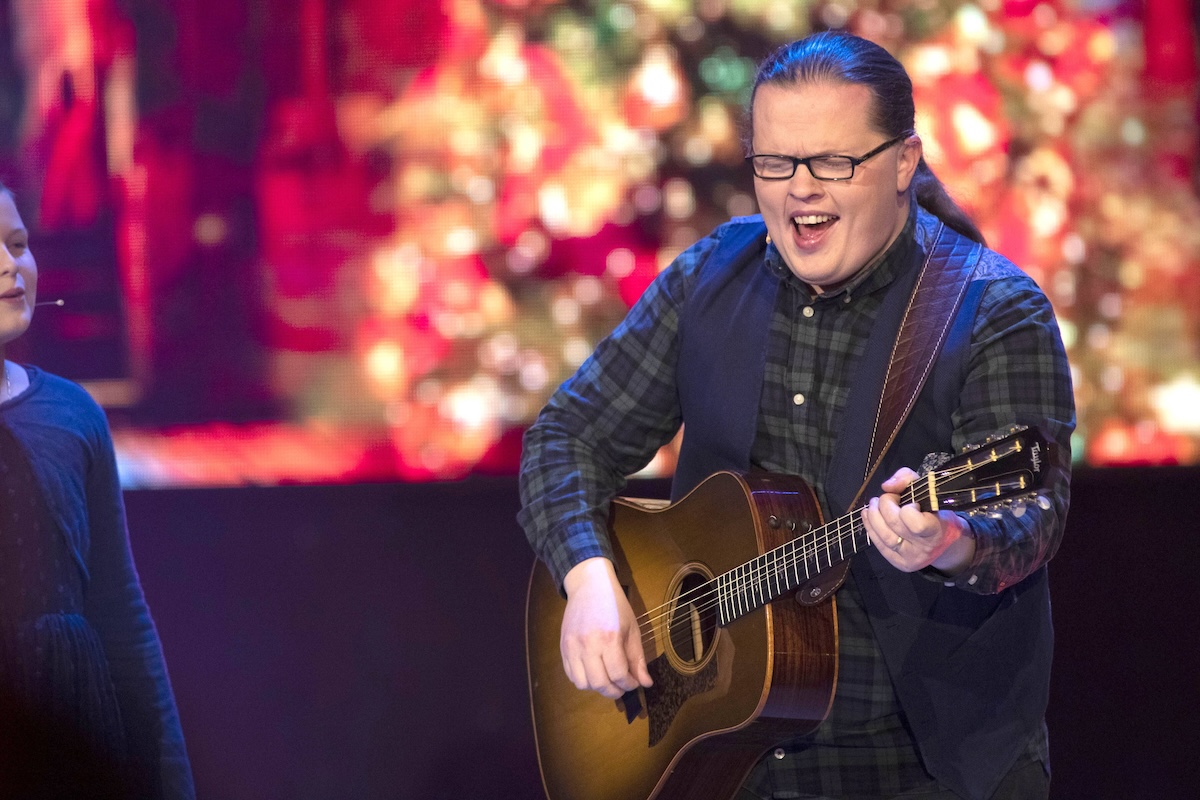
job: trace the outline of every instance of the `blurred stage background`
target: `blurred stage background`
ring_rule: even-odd
[[[44,308],[11,355],[83,382],[109,411],[130,506],[135,551],[162,629],[203,797],[529,797],[536,793],[520,648],[520,609],[528,558],[515,523],[515,470],[522,427],[674,255],[721,220],[755,210],[738,124],[755,63],[775,46],[822,27],[846,27],[889,46],[913,74],[927,159],[997,248],[1036,278],[1055,303],[1073,364],[1079,410],[1076,509],[1054,573],[1060,640],[1052,723],[1060,797],[1169,797],[1196,783],[1196,767],[1174,754],[1170,730],[1195,743],[1197,647],[1189,574],[1198,526],[1190,509],[1200,478],[1200,209],[1197,199],[1196,8],[1185,0],[698,0],[4,0],[0,26],[0,175],[17,194],[41,269],[40,300],[66,299],[64,308]],[[667,475],[674,456],[665,450],[646,475]]]

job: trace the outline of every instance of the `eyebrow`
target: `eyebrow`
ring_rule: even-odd
[[[755,152],[754,155],[773,156],[778,156],[790,158],[811,159],[834,156],[848,156],[848,153],[832,151],[827,151],[805,156],[796,156],[780,152]]]

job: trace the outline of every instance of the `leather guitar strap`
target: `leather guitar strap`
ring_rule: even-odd
[[[881,399],[871,435],[871,441],[864,479],[849,508],[857,508],[885,455],[914,406],[944,344],[982,252],[982,245],[947,230],[944,222],[939,224],[901,322],[884,379]],[[820,602],[842,585],[851,564],[849,558],[820,574],[800,587],[796,596],[802,604],[811,605]]]

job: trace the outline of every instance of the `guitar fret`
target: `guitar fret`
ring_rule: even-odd
[[[763,576],[770,577],[766,571],[766,562],[763,557],[759,557],[756,572],[757,579],[753,580],[752,585],[755,592],[755,606],[763,604],[765,595],[764,589]]]
[[[766,603],[771,597],[770,588],[770,580],[769,559],[764,557],[760,559],[760,568],[756,575],[758,580],[755,580],[756,598],[756,607],[760,606]]]
[[[751,605],[755,607],[762,603],[763,589],[762,579],[765,572],[765,564],[762,556],[755,559],[753,568],[751,569],[748,584],[748,592]]]
[[[755,610],[858,552],[868,541],[860,519],[852,512],[806,535],[789,541],[719,576],[715,581],[718,599],[719,624],[723,626]]]
[[[723,626],[755,610],[858,552],[861,544],[868,543],[861,521],[852,514],[848,514],[803,537],[794,539],[743,564],[718,577],[715,582],[718,594],[719,624]]]
[[[727,582],[727,594],[729,609],[728,622],[736,619],[739,615],[736,593],[736,571],[729,573],[729,578]]]
[[[715,581],[716,585],[717,601],[718,625],[723,626],[726,624],[728,619],[726,606],[725,581],[724,575],[718,575]]]
[[[735,612],[736,617],[742,616],[747,610],[745,600],[745,572],[746,568],[744,564],[736,570],[736,581],[734,585],[736,593],[735,597],[736,601]]]

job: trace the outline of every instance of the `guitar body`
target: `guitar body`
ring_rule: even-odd
[[[813,730],[828,714],[837,680],[837,624],[835,604],[818,599],[836,588],[836,567],[872,544],[857,509],[825,524],[811,489],[798,477],[718,472],[675,505],[619,499],[612,504],[610,531],[617,573],[638,619],[653,686],[628,693],[616,702],[574,687],[564,675],[559,646],[565,603],[546,568],[535,564],[527,602],[527,652],[533,721],[543,782],[551,800],[729,800],[761,754],[780,741]],[[916,504],[923,512],[994,513],[1012,506],[1014,514],[1025,514],[1027,501],[1049,510],[1053,500],[1040,495],[1060,458],[1056,444],[1035,428],[1016,426],[937,464],[901,492],[901,505]],[[798,587],[811,606],[792,600]]]
[[[665,507],[620,498],[611,505],[610,526],[618,577],[643,625],[643,640],[655,685],[613,701],[573,686],[563,672],[559,636],[565,603],[545,566],[535,564],[527,602],[527,653],[533,719],[543,781],[550,800],[725,800],[732,797],[758,758],[778,741],[810,731],[824,719],[832,702],[837,672],[837,626],[834,602],[802,607],[788,594],[719,627],[711,603],[698,601],[697,585],[746,563],[822,522],[813,491],[797,477],[766,474],[740,475],[723,471],[710,477],[680,502]]]

